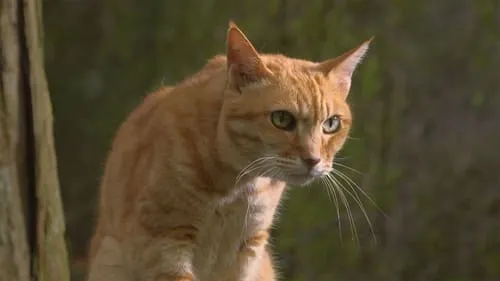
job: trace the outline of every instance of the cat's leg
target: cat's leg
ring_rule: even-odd
[[[260,267],[257,274],[251,281],[276,281],[276,275],[270,250],[266,249],[263,254],[260,260]]]
[[[242,243],[238,257],[238,266],[234,270],[233,275],[227,280],[250,281],[274,281],[274,271],[273,271],[270,257],[266,248],[267,242],[269,235],[267,231],[263,230],[257,232],[248,239]]]
[[[164,237],[143,237],[134,244],[133,257],[135,273],[138,281],[197,281],[192,267],[192,263],[194,244],[192,240],[188,239],[181,240],[176,238]]]

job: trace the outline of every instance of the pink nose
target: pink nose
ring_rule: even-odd
[[[310,157],[306,158],[302,158],[302,160],[306,166],[310,169],[311,169],[318,164],[321,160],[320,158]]]

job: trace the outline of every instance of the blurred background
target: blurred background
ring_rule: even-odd
[[[73,280],[81,281],[85,273],[87,247],[96,214],[96,193],[107,151],[117,127],[147,93],[165,84],[173,84],[196,71],[211,57],[225,51],[225,37],[229,18],[234,20],[261,52],[279,52],[291,56],[313,60],[332,58],[374,35],[375,39],[366,58],[355,73],[350,98],[355,118],[354,129],[339,162],[360,172],[338,167],[368,194],[376,205],[359,193],[374,228],[372,232],[355,200],[349,200],[357,233],[351,234],[347,210],[340,204],[340,220],[334,203],[322,186],[291,190],[287,195],[273,234],[273,248],[284,280],[297,281],[363,280],[382,281],[402,280],[479,281],[500,280],[500,91],[500,0],[429,0],[411,1],[389,0],[241,0],[177,0],[44,0],[44,11],[46,68],[55,114],[56,142],[72,269]]]

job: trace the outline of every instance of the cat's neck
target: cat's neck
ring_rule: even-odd
[[[227,82],[224,61],[222,57],[216,57],[205,66],[202,70],[173,89],[171,95],[176,96],[175,103],[171,101],[164,103],[168,106],[159,110],[166,114],[174,109],[187,118],[197,118],[191,122],[194,126],[185,127],[185,133],[193,136],[203,136],[204,140],[194,144],[201,158],[198,164],[204,167],[204,171],[210,179],[213,191],[223,196],[228,195],[232,196],[243,191],[254,190],[263,182],[256,170],[252,173],[242,173],[252,155],[246,155],[243,148],[237,146],[228,136],[225,121],[221,118],[224,105],[224,91]],[[192,115],[194,110],[197,115]]]
[[[264,171],[261,169],[255,169],[248,165],[240,166],[237,162],[232,163],[226,159],[220,159],[219,161],[225,164],[214,165],[212,171],[213,171],[214,187],[222,192],[226,198],[224,201],[229,201],[237,197],[254,195],[260,193],[263,189],[267,189],[271,186],[285,186],[286,184],[282,181],[274,178],[263,176],[262,175]],[[224,157],[220,153],[219,157]]]
[[[221,186],[223,185],[227,187],[227,193],[225,194],[217,200],[217,205],[229,204],[233,202],[239,198],[245,198],[245,202],[247,200],[251,201],[255,199],[273,189],[281,189],[285,187],[286,183],[282,181],[268,177],[257,176],[253,176],[247,177],[240,179],[237,183],[233,180],[223,181],[225,180],[220,181]],[[226,178],[230,180],[230,177]]]

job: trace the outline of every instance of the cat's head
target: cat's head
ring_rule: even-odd
[[[283,180],[291,184],[304,184],[331,172],[335,154],[342,148],[350,130],[352,119],[350,109],[346,101],[349,91],[353,72],[367,51],[371,39],[336,58],[318,63],[290,58],[280,55],[260,55],[239,28],[231,22],[227,37],[227,84],[222,115],[224,127],[230,147],[236,150],[234,155],[247,172],[257,171],[261,174]]]

